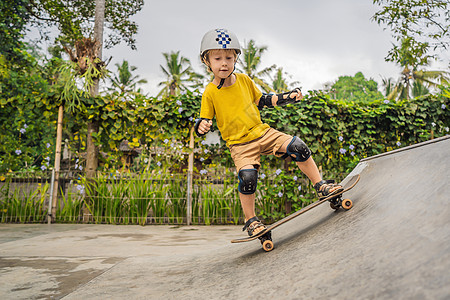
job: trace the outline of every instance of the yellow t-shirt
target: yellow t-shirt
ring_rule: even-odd
[[[202,97],[200,117],[210,119],[216,116],[216,121],[223,138],[226,142],[227,146],[252,141],[262,136],[269,128],[268,124],[262,123],[259,110],[255,103],[262,95],[261,91],[257,88],[254,82],[246,74],[235,73],[236,77],[236,81],[233,85],[219,89],[212,83],[208,84]]]

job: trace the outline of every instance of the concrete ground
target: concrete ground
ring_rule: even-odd
[[[142,276],[145,282],[145,274],[137,274],[128,267],[134,265],[136,261],[148,266],[148,271],[152,272],[152,265],[162,261],[170,261],[188,257],[208,255],[228,245],[231,239],[239,235],[240,226],[144,226],[82,225],[54,224],[50,225],[0,224],[0,299],[82,299],[75,293],[94,280],[113,270],[120,270],[124,290],[133,289],[135,277]],[[181,268],[167,267],[168,272],[182,272]],[[122,299],[121,292],[112,296],[118,299]],[[147,298],[145,292],[141,299]],[[149,292],[148,299],[153,298]],[[98,299],[104,298],[99,294]],[[105,295],[105,299],[111,298]]]
[[[326,203],[274,230],[273,235],[275,249],[267,253],[262,250],[258,241],[231,245],[230,240],[243,235],[239,226],[195,226],[184,227],[162,226],[54,225],[0,225],[0,299],[252,299],[265,297],[275,299],[450,299],[450,137],[443,138],[363,160],[350,175],[360,174],[361,179],[357,186],[344,195],[354,201],[354,207],[348,211],[333,211]]]

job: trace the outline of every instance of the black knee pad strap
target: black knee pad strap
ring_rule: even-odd
[[[238,190],[243,194],[248,195],[252,194],[256,192],[257,182],[257,170],[255,169],[243,169],[239,171],[238,175],[239,181]]]
[[[307,160],[311,156],[311,152],[307,145],[299,138],[295,136],[294,137],[287,147],[286,151],[286,155],[284,157],[292,156],[293,154],[293,160],[297,162],[303,162]]]

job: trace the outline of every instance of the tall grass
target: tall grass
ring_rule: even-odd
[[[62,222],[66,222],[75,223],[81,221],[81,217],[82,207],[84,199],[81,195],[72,193],[67,193],[67,197],[64,193],[61,193],[62,203],[58,208],[56,212],[56,221]]]
[[[11,178],[8,178],[6,183],[0,188],[0,222],[25,223],[40,223],[45,221],[47,215],[45,207],[45,202],[49,186],[48,183],[43,184],[39,183],[36,189],[22,189],[18,187],[11,189]]]
[[[97,178],[88,180],[82,177],[72,182],[66,191],[60,193],[60,204],[56,213],[56,222],[77,222],[86,221],[85,217],[87,213],[90,221],[99,224],[185,224],[187,212],[187,182],[185,174],[174,175],[162,172],[153,174],[127,175],[100,174]],[[274,222],[316,200],[315,193],[306,177],[287,171],[278,170],[271,173],[260,172],[255,204],[256,214],[267,223]],[[192,207],[192,224],[243,224],[244,217],[239,197],[237,178],[236,174],[227,174],[220,178],[211,178],[203,175],[193,180]],[[46,197],[48,193],[48,184],[36,185],[34,189],[26,188],[22,190],[16,186],[13,190],[8,180],[0,186],[0,222],[44,222],[46,218]]]

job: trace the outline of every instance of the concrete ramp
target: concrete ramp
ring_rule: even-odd
[[[129,264],[127,274],[111,270],[103,279],[99,277],[67,298],[76,299],[86,296],[114,296],[120,291],[120,297],[166,299],[253,299],[258,298],[281,299],[448,299],[450,295],[450,177],[450,141],[449,136],[364,160],[352,172],[361,174],[361,180],[355,188],[346,195],[354,201],[354,207],[349,211],[333,211],[325,204],[276,229],[273,233],[276,249],[266,254],[257,242],[225,245],[209,253],[196,256],[187,255],[152,262],[143,258],[137,258]],[[132,287],[124,294],[122,280],[128,275],[135,275]]]
[[[450,299],[450,138],[449,136],[370,158],[361,161],[352,173],[361,175],[361,179],[355,188],[344,196],[353,199],[354,207],[349,211],[332,211],[327,203],[277,228],[273,234],[276,249],[266,254],[257,241],[239,244],[224,243],[203,251],[193,251],[196,244],[202,247],[198,240],[190,239],[191,246],[185,248],[187,252],[174,252],[167,246],[165,256],[143,255],[132,255],[136,249],[130,248],[128,256],[101,274],[67,294],[63,299],[256,299],[260,298],[279,299]],[[239,237],[238,228],[232,227],[235,232],[232,237]],[[92,255],[100,255],[98,248]],[[217,229],[215,233],[221,237],[221,232]],[[231,232],[224,232],[228,239]],[[150,225],[145,230],[152,230]],[[114,248],[107,249],[114,252]]]

